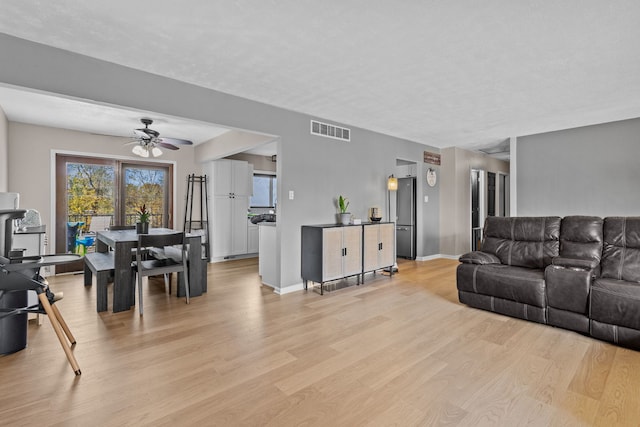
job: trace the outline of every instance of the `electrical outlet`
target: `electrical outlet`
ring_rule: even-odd
[[[428,203],[429,196],[428,198],[428,196],[424,196],[424,202],[427,203]]]
[[[291,190],[289,192],[289,200],[294,200],[294,192],[295,191]]]

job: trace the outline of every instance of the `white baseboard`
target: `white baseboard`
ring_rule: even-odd
[[[428,261],[437,259],[442,258],[447,259],[458,260],[460,256],[460,255],[437,254],[434,255],[426,256],[422,257],[418,257],[417,256],[416,261]]]
[[[213,257],[208,261],[211,263],[215,263],[231,261],[240,259],[251,258],[256,258],[258,255],[254,253],[250,254],[245,254],[226,257]]]
[[[291,285],[284,288],[275,288],[274,286],[274,292],[279,295],[284,295],[290,293],[299,291],[304,290],[304,285],[303,283],[299,283],[297,284]]]

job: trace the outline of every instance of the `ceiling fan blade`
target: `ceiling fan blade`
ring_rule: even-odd
[[[133,132],[142,137],[158,137],[160,133],[152,129],[146,128],[142,128],[138,129],[135,129]]]
[[[175,145],[193,145],[193,142],[188,140],[173,138],[163,137],[158,139],[162,142]]]
[[[172,150],[177,150],[180,148],[175,146],[174,145],[163,142],[157,142],[156,145],[160,147],[166,148]]]
[[[132,141],[125,143],[124,142],[124,146],[127,146],[135,144],[140,144],[140,140],[132,140]]]

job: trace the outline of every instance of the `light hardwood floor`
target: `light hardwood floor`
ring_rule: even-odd
[[[0,425],[157,425],[286,426],[432,425],[475,426],[565,425],[640,426],[640,353],[606,344],[575,333],[465,307],[458,302],[455,284],[455,261],[441,259],[427,262],[401,261],[399,273],[392,278],[382,275],[368,276],[364,286],[354,286],[321,296],[311,290],[279,296],[259,284],[256,260],[242,260],[209,265],[209,292],[186,305],[184,299],[166,296],[160,279],[146,288],[144,318],[139,317],[137,309],[117,314],[95,312],[95,288],[84,288],[81,275],[51,278],[52,289],[65,291],[65,298],[58,305],[78,341],[74,351],[83,373],[75,378],[47,320],[41,327],[30,321],[27,349],[0,359]]]

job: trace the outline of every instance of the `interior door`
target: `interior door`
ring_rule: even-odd
[[[480,175],[480,171],[474,170],[471,173],[471,222],[472,228],[476,228],[480,227]]]
[[[496,174],[492,172],[487,172],[487,216],[495,216],[496,209]]]

